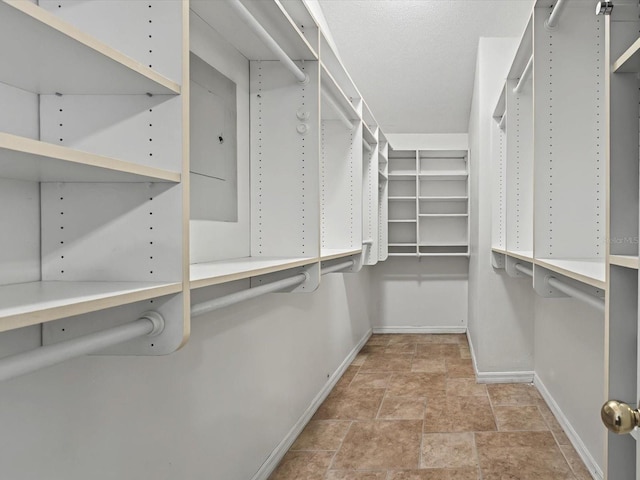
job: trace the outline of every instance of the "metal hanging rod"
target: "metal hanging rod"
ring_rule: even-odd
[[[364,149],[368,152],[372,152],[373,150],[373,148],[363,137],[362,141]]]
[[[519,94],[531,75],[533,68],[533,54],[529,60],[523,71],[519,80],[516,86],[513,90],[514,93]]]
[[[0,381],[6,380],[44,368],[49,367],[70,359],[89,354],[98,352],[112,346],[137,338],[147,336],[154,336],[160,334],[164,328],[164,319],[158,312],[150,311],[143,314],[135,321],[91,334],[46,346],[0,359]]]
[[[300,83],[305,84],[309,82],[309,76],[301,69],[295,63],[282,48],[253,16],[239,0],[226,0],[230,6],[245,23],[249,26],[262,42],[294,76]]]
[[[545,282],[550,286],[569,296],[582,301],[599,310],[604,313],[605,305],[604,299],[592,295],[570,285],[554,277],[548,277]]]
[[[533,277],[533,269],[519,263],[516,263],[514,267],[518,271],[530,277]]]
[[[504,131],[505,130],[506,118],[506,111],[502,116],[498,124],[499,129]]]
[[[322,88],[322,93],[323,95],[332,107],[338,116],[340,121],[343,123],[348,130],[353,130],[355,126],[353,122],[349,118],[338,101],[330,91],[323,85]]]
[[[299,285],[306,281],[309,277],[309,273],[300,273],[291,277],[244,290],[200,303],[192,305],[191,310],[191,317],[195,317],[229,306],[270,293],[276,292]]]
[[[326,274],[338,272],[354,266],[355,265],[355,261],[353,260],[349,260],[344,262],[335,264],[321,269],[321,275],[326,275]]]
[[[568,2],[565,0],[557,0],[553,8],[549,17],[544,24],[545,28],[549,29],[553,29],[557,27],[559,19]]]

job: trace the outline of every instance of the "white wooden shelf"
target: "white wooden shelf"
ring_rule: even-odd
[[[536,259],[535,264],[584,283],[599,288],[605,288],[605,277],[606,265],[604,259]]]
[[[469,257],[469,253],[463,252],[445,252],[439,253],[433,252],[435,253],[418,253],[418,256],[423,257]]]
[[[190,287],[192,289],[215,285],[280,271],[306,265],[317,262],[317,258],[311,257],[245,257],[239,258],[202,263],[198,263],[190,265]]]
[[[419,246],[422,247],[468,247],[468,243],[455,243],[457,242],[445,243],[428,242],[426,243],[420,243]]]
[[[336,259],[359,254],[362,253],[362,248],[331,249],[323,248],[321,251],[321,261],[324,261]]]
[[[418,221],[415,219],[389,219],[388,222],[391,223],[415,223]]]
[[[391,197],[391,196],[387,198],[390,201],[415,201],[415,197],[405,196],[395,196]]]
[[[610,264],[628,268],[633,269],[639,269],[639,256],[623,255],[610,255],[609,260]]]
[[[87,282],[42,281],[0,286],[0,331],[5,331],[76,315],[83,314],[166,295],[178,293],[182,290],[182,283],[120,282]]]
[[[430,217],[434,218],[443,217],[468,217],[468,214],[446,214],[442,213],[444,214],[419,214],[419,217]]]
[[[640,72],[640,37],[613,63],[613,71],[616,73],[623,73]]]
[[[415,180],[416,176],[416,172],[402,172],[400,173],[389,173],[388,176],[389,180]]]
[[[417,245],[417,243],[413,242],[409,243],[388,243],[389,247],[416,247]]]
[[[117,51],[34,4],[23,0],[2,0],[0,4],[0,82],[39,94],[180,94],[180,86],[146,66]]]
[[[461,202],[464,201],[468,201],[468,196],[420,196],[419,199],[421,201],[448,201],[446,202],[453,201],[457,201]]]
[[[515,258],[529,262],[533,262],[533,251],[522,251],[506,250],[505,253],[510,256]]]
[[[441,171],[437,172],[419,172],[419,179],[447,180],[465,180],[468,176],[468,172],[450,171]]]
[[[388,256],[393,257],[416,257],[420,255],[417,253],[397,253],[389,252]]]
[[[180,182],[181,177],[180,173],[168,171],[80,151],[61,146],[0,132],[0,169],[2,177],[22,180],[50,182],[54,181],[83,182]]]

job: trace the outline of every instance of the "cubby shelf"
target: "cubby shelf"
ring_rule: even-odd
[[[420,195],[419,200],[424,201],[459,201],[461,202],[469,200],[467,196],[421,196]]]
[[[311,257],[245,257],[234,259],[192,264],[190,268],[190,285],[192,289],[204,287],[239,280],[307,265],[317,262],[317,258]]]
[[[182,283],[120,282],[78,282],[56,281],[41,281],[0,286],[0,332],[68,317],[128,304],[161,296],[182,292]]]
[[[388,222],[391,223],[416,223],[417,220],[415,219],[389,219]]]
[[[173,172],[80,151],[65,147],[27,138],[0,132],[0,170],[4,178],[33,181],[106,182],[180,182],[181,177],[180,173]]]
[[[640,72],[640,37],[613,63],[613,73],[625,73]]]
[[[639,269],[639,257],[630,255],[610,255],[609,260],[610,264],[637,270]]]
[[[330,249],[322,248],[320,260],[325,261],[346,257],[354,255],[358,255],[363,252],[361,248],[353,249],[355,248],[347,249]]]
[[[406,172],[408,173],[389,173],[387,177],[391,180],[415,180],[416,176],[416,173]]]
[[[397,196],[391,197],[391,196],[387,198],[390,201],[415,201],[415,197],[401,196]]]
[[[441,172],[429,172],[427,173],[423,172],[419,173],[418,177],[422,179],[447,180],[462,180],[468,177],[468,172],[461,172],[453,171],[447,172],[443,171]]]
[[[2,0],[0,4],[0,44],[2,63],[0,70],[0,82],[31,92],[45,94],[179,94],[181,90],[179,85],[146,66],[136,61],[69,24],[38,6],[26,1],[16,0]]]
[[[445,217],[468,217],[468,214],[419,214],[419,217],[430,217],[434,218]]]
[[[606,274],[606,265],[604,259],[550,259],[536,259],[535,264],[584,283],[595,287],[604,289],[606,286],[605,280]]]

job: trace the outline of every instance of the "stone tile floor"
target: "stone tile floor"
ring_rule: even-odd
[[[592,478],[550,410],[534,386],[526,384],[481,385],[476,383],[466,336],[449,334],[437,335],[373,335],[357,356],[271,476],[270,480],[559,480],[588,480]]]

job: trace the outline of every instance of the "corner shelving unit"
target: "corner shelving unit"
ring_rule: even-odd
[[[418,256],[417,233],[417,152],[413,150],[395,150],[389,147],[388,154],[388,253],[389,257],[400,256]]]

